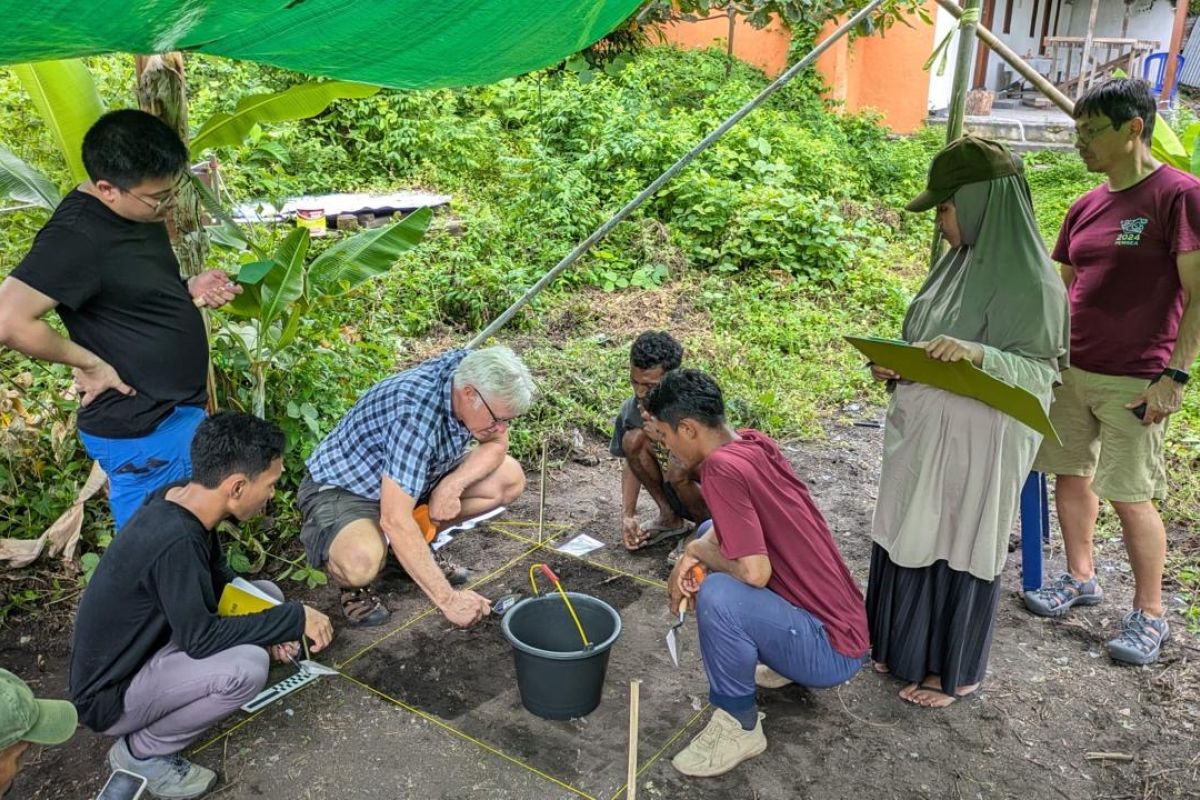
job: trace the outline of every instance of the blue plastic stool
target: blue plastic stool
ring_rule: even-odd
[[[1022,558],[1022,582],[1024,591],[1034,591],[1042,587],[1044,578],[1043,555],[1043,544],[1049,542],[1049,511],[1047,483],[1043,473],[1031,472],[1021,492],[1020,507],[1020,515]]]
[[[1156,52],[1146,57],[1143,62],[1143,79],[1150,83],[1150,75],[1153,67],[1155,71],[1155,77],[1153,81],[1152,91],[1156,96],[1161,95],[1164,85],[1166,65],[1169,53],[1164,52]],[[1183,71],[1186,60],[1183,55],[1177,55],[1176,78],[1169,102],[1173,106],[1179,87],[1178,77]]]

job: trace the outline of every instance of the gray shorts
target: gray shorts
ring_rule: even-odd
[[[328,560],[330,548],[338,533],[349,524],[361,520],[370,520],[378,525],[380,518],[380,502],[363,497],[336,486],[317,484],[307,472],[297,492],[296,501],[302,520],[300,539],[305,549],[309,564],[317,568],[323,568]],[[431,493],[441,480],[460,466],[466,458],[465,453],[449,467],[445,472],[429,485],[417,501],[417,505],[428,503]]]
[[[351,523],[366,519],[378,524],[380,517],[380,503],[337,487],[315,483],[310,475],[306,474],[297,492],[296,500],[302,519],[300,539],[305,549],[308,561],[314,567],[323,568],[328,560],[330,548],[334,539],[341,530]]]

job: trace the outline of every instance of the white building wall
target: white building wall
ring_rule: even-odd
[[[1041,30],[1046,0],[1037,3],[1037,18],[1033,36],[1029,36],[1030,18],[1035,10],[1035,0],[1014,0],[1010,33],[1004,33],[1003,28],[1006,0],[997,0],[991,30],[1020,56],[1036,55],[1040,49]],[[1157,40],[1164,51],[1169,44],[1174,18],[1174,9],[1167,0],[1135,0],[1128,26],[1127,38]],[[1051,11],[1049,35],[1082,37],[1086,35],[1092,0],[1075,0],[1071,2],[1062,2],[1061,9]],[[1100,0],[1094,35],[1104,37],[1120,37],[1125,13],[1124,0]],[[988,61],[987,88],[1000,89],[1001,70],[1007,67],[997,55],[991,54]],[[1058,16],[1057,35],[1054,26],[1055,12]]]
[[[1127,37],[1160,41],[1160,49],[1165,49],[1169,44],[1174,18],[1174,7],[1166,0],[1135,0],[1129,22]],[[1095,36],[1119,37],[1125,13],[1125,4],[1120,0],[1101,0],[1098,10]],[[1086,35],[1091,6],[1090,0],[1075,0],[1070,6],[1063,4],[1063,16],[1071,8],[1069,26],[1065,26],[1060,22],[1060,35],[1082,37]]]

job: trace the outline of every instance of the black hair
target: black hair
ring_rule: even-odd
[[[1087,91],[1075,105],[1073,118],[1078,119],[1091,115],[1102,115],[1108,118],[1115,129],[1136,117],[1140,117],[1145,124],[1140,138],[1148,145],[1151,141],[1157,113],[1157,105],[1149,84],[1145,81],[1126,78],[1118,78],[1109,80]]]
[[[650,391],[645,401],[646,410],[656,418],[668,424],[674,429],[683,418],[690,418],[707,427],[717,427],[725,423],[725,408],[721,389],[713,379],[702,371],[694,369],[678,369],[667,373],[659,385]]]
[[[197,429],[191,444],[192,480],[209,489],[215,489],[229,476],[242,472],[252,480],[269,468],[274,460],[282,457],[285,445],[285,435],[279,427],[272,423],[251,415],[234,412],[222,412],[205,419]]]
[[[631,365],[640,369],[650,369],[660,365],[665,373],[678,368],[681,364],[683,353],[682,345],[666,332],[646,331],[639,335],[632,345],[630,356]]]
[[[85,134],[82,145],[82,158],[86,171],[93,182],[104,180],[122,189],[129,190],[147,180],[167,177],[181,174],[188,166],[188,151],[177,133],[161,119],[146,112],[135,109],[122,109],[107,113],[100,117]]]

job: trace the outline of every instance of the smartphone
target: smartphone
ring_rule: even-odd
[[[1147,408],[1147,404],[1144,402],[1131,410],[1134,415],[1139,419],[1144,419]],[[1150,381],[1150,386],[1158,382],[1162,376],[1160,375]]]
[[[115,769],[101,791],[95,800],[137,800],[141,798],[147,784],[147,778],[122,769]]]

